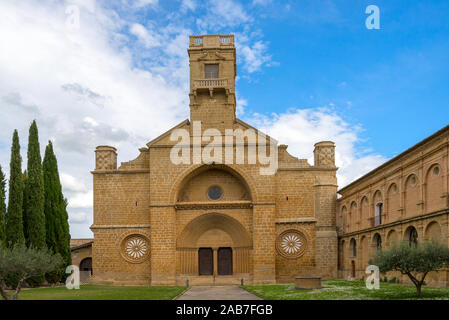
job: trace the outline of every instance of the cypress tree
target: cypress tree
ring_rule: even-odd
[[[5,224],[6,204],[5,200],[6,196],[6,180],[1,165],[0,166],[0,246],[6,247],[6,233]]]
[[[45,151],[43,166],[45,203],[44,208],[46,224],[46,239],[47,247],[55,253],[59,253],[63,258],[66,266],[71,264],[70,239],[68,216],[66,208],[67,204],[62,192],[62,187],[60,181],[56,156],[55,156],[52,144],[50,140]]]
[[[38,129],[35,121],[30,125],[29,133],[28,150],[27,154],[28,158],[27,169],[27,175],[25,189],[25,196],[24,200],[25,204],[24,227],[24,232],[27,246],[42,250],[46,245],[46,239],[44,205],[44,185],[40,149],[38,138]]]
[[[16,244],[23,244],[25,243],[23,227],[23,218],[22,214],[23,202],[23,184],[21,164],[22,160],[20,153],[20,148],[18,132],[14,130],[11,152],[10,170],[9,189],[9,196],[7,212],[5,217],[6,223],[6,241],[8,246],[10,247]]]
[[[25,227],[26,222],[24,216],[25,218],[26,212],[26,206],[27,192],[26,188],[27,182],[27,171],[25,170],[22,175],[23,187],[23,199],[22,212],[22,216],[24,220],[23,222],[24,226],[23,225],[25,241],[26,244],[26,239],[25,235],[26,225]]]

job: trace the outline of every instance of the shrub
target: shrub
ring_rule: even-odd
[[[376,251],[374,258],[370,260],[370,264],[378,265],[381,273],[385,273],[389,271],[398,271],[408,276],[417,289],[417,296],[422,297],[421,288],[425,283],[424,279],[429,272],[438,270],[449,266],[449,249],[445,244],[432,240],[414,245],[407,242],[403,242],[394,245],[389,249]]]
[[[0,293],[5,300],[16,300],[24,282],[33,277],[43,277],[46,273],[51,272],[61,267],[64,263],[62,257],[58,254],[52,254],[47,248],[41,249],[28,248],[23,244],[17,244],[10,248],[0,248]],[[12,279],[16,279],[13,283],[17,282],[14,292],[10,295],[7,291],[8,284],[6,283]]]

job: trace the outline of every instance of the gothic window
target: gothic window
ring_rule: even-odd
[[[215,79],[219,78],[219,65],[217,64],[206,64],[205,67],[205,79]]]

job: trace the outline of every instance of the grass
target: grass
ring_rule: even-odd
[[[386,300],[417,299],[416,294],[416,289],[414,286],[380,282],[380,290],[368,290],[363,281],[353,281],[329,280],[322,283],[323,288],[318,290],[295,290],[293,284],[280,285],[253,285],[243,286],[244,289],[264,299],[271,300]],[[30,289],[22,290],[19,295],[19,299],[24,300],[171,300],[183,292],[187,287],[175,286],[167,287],[163,286],[159,287],[153,286],[142,287],[87,285],[84,285],[78,290],[69,290],[64,287],[42,288]],[[423,299],[440,299],[449,300],[449,288],[441,288],[423,287]]]
[[[168,287],[166,286],[150,286],[142,287],[120,286],[83,285],[77,290],[73,289],[69,290],[65,287],[39,288],[22,290],[19,294],[19,299],[22,300],[171,300],[183,292],[187,287],[175,286]]]
[[[368,290],[365,286],[365,282],[361,281],[344,281],[330,280],[322,282],[322,289],[314,290],[296,290],[293,284],[289,285],[253,285],[243,286],[244,289],[264,299],[271,300],[394,300],[417,299],[415,286],[380,282],[380,290]],[[449,288],[439,288],[423,287],[422,291],[423,299],[440,299],[449,300]]]

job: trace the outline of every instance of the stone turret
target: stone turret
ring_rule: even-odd
[[[336,210],[337,184],[336,173],[337,169],[335,165],[335,144],[331,141],[323,141],[315,144],[314,157],[314,166],[324,170],[317,176],[314,187],[315,193],[315,213],[316,223],[315,227],[316,241],[316,260],[318,273],[324,278],[335,278],[337,275],[337,249],[338,242],[336,228]]]
[[[315,144],[314,155],[314,164],[316,167],[331,168],[335,168],[335,146],[334,142],[330,141],[323,141]]]
[[[95,151],[96,155],[96,166],[95,171],[116,170],[117,168],[117,155],[116,148],[115,148],[111,146],[98,146]]]

